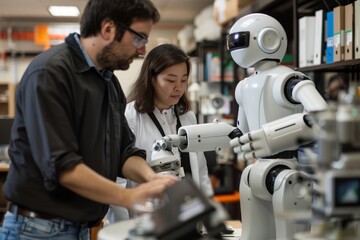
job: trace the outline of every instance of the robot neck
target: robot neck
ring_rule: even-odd
[[[278,61],[274,60],[267,59],[265,60],[260,61],[255,64],[254,65],[254,70],[257,71],[261,71],[273,68],[277,66],[278,65]]]

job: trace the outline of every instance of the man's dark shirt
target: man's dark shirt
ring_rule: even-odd
[[[121,172],[124,163],[128,157],[137,155],[145,158],[145,151],[134,147],[134,136],[127,123],[124,113],[126,102],[124,94],[116,78],[113,74],[110,81],[103,78],[101,74],[93,67],[89,67],[73,34],[66,38],[65,43],[53,47],[37,56],[31,63],[25,72],[19,84],[16,95],[16,111],[9,150],[11,165],[3,191],[6,198],[14,203],[36,211],[48,213],[77,223],[95,222],[101,220],[107,211],[108,206],[86,199],[63,187],[58,182],[60,172],[73,167],[77,164],[83,163],[101,175],[114,181],[117,176],[123,176]]]

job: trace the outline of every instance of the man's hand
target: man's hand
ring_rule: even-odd
[[[143,183],[134,188],[126,189],[128,192],[128,198],[124,206],[128,208],[128,209],[132,209],[135,203],[144,202],[148,199],[154,198],[161,197],[161,196],[165,189],[178,181],[178,178],[177,178],[173,176],[168,176],[160,175],[156,174],[149,182]]]

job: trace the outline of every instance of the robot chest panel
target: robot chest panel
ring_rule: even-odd
[[[277,119],[288,115],[293,112],[278,105],[273,95],[273,86],[272,81],[259,81],[250,81],[246,82],[243,86],[242,93],[242,98],[243,106],[248,122],[249,128],[252,130],[260,128],[264,124],[273,121]]]

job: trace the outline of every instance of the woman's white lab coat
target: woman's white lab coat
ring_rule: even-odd
[[[145,150],[147,154],[147,162],[151,161],[152,146],[155,140],[159,140],[163,137],[147,113],[142,114],[137,112],[134,107],[134,102],[132,102],[127,105],[125,113],[129,125],[136,137],[136,146]],[[197,152],[195,153],[189,153],[190,162],[192,177],[193,180],[207,196],[213,196],[213,190],[209,176],[206,160],[203,152]],[[176,126],[177,120],[174,111],[174,107],[160,112],[157,108],[153,111],[163,130],[165,135],[176,134]],[[185,114],[179,116],[182,127],[183,126],[196,124],[197,122],[194,112],[189,111]]]

